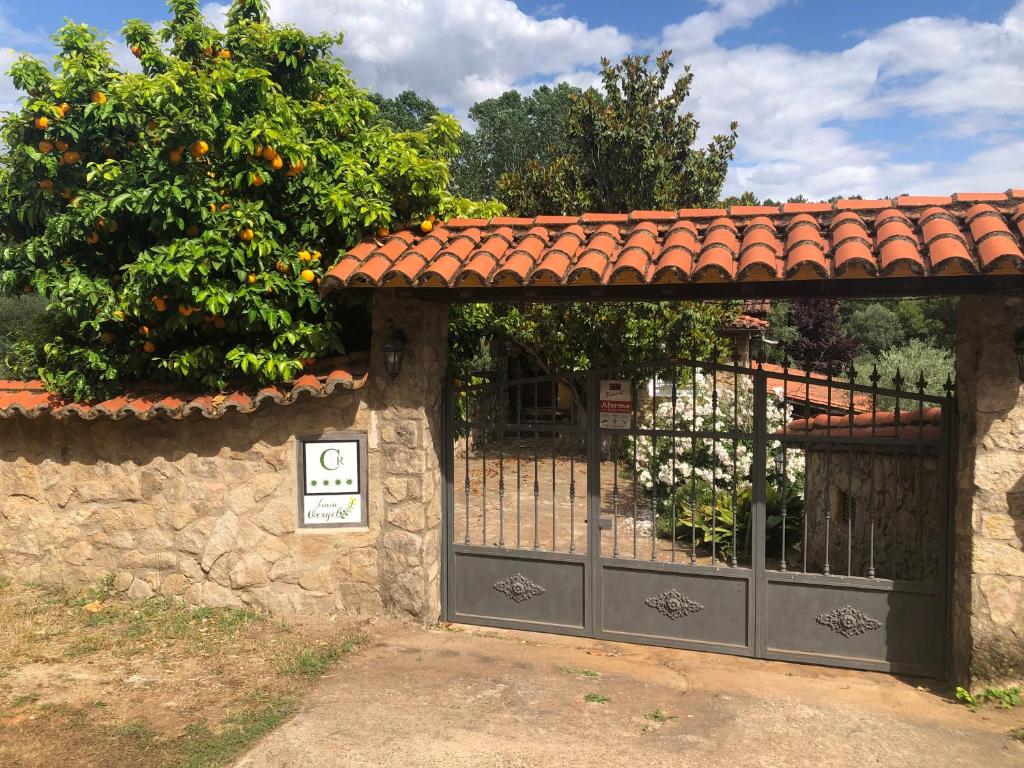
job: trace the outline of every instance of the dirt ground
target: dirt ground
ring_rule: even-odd
[[[101,587],[75,594],[0,584],[0,767],[7,768],[203,768],[224,765],[255,740],[291,716],[317,676],[363,643],[360,627],[325,620],[284,622],[246,610],[191,608],[159,599],[133,604]]]
[[[1024,766],[1024,743],[1010,734],[1024,725],[1024,706],[1007,712],[987,705],[973,713],[951,699],[948,686],[890,676],[543,635],[465,627],[424,630],[397,627],[375,639],[370,649],[349,659],[317,685],[294,718],[264,739],[236,763],[236,768],[386,768],[422,766],[512,768],[576,766],[660,766],[840,768],[870,766]]]

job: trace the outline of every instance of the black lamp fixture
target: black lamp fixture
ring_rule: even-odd
[[[785,458],[784,448],[781,444],[776,447],[773,453],[773,459],[776,473],[780,478],[783,475]]]
[[[387,372],[394,381],[397,378],[400,372],[406,347],[407,338],[405,333],[399,329],[392,329],[391,339],[384,346],[385,363]]]
[[[1015,332],[1014,341],[1014,350],[1018,365],[1019,378],[1024,383],[1024,326]]]

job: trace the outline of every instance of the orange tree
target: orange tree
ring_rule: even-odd
[[[142,73],[121,72],[95,30],[69,22],[53,38],[58,49],[52,69],[32,57],[19,58],[11,73],[16,86],[28,93],[19,111],[3,119],[0,165],[0,213],[7,236],[0,250],[0,291],[40,294],[47,300],[47,342],[19,356],[20,372],[40,375],[50,388],[75,399],[103,396],[132,380],[159,379],[216,390],[236,381],[267,383],[295,377],[308,359],[342,352],[343,321],[320,303],[316,284],[337,254],[368,233],[381,233],[395,223],[417,223],[427,230],[434,216],[493,214],[498,204],[475,204],[446,193],[460,129],[453,117],[436,116],[422,130],[399,132],[375,119],[376,106],[332,53],[342,40],[333,35],[310,36],[293,27],[270,25],[263,0],[235,0],[222,32],[207,23],[194,0],[170,0],[170,20],[157,31],[139,20],[125,23],[124,41],[141,63]]]

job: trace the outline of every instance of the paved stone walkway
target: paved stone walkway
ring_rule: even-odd
[[[946,698],[946,689],[926,690],[927,682],[880,675],[544,635],[472,628],[425,630],[393,626],[375,628],[375,644],[326,678],[293,719],[261,742],[237,763],[237,768],[374,768],[420,767],[557,768],[562,766],[756,768],[900,766],[904,767],[985,766],[1024,766],[1024,744],[1006,735],[1011,729],[1024,727],[1024,712],[985,709],[975,714]],[[608,698],[605,703],[587,703],[587,693]],[[647,717],[659,709],[666,719]]]

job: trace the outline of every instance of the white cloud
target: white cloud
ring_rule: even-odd
[[[346,35],[341,54],[360,85],[391,94],[408,87],[461,115],[477,100],[492,97],[526,80],[551,81],[570,76],[584,68],[594,70],[601,55],[617,58],[635,48],[638,41],[611,26],[593,27],[578,19],[557,17],[541,19],[526,14],[509,0],[273,0],[270,13],[275,21],[292,23],[309,32],[340,31]],[[226,7],[224,3],[205,6],[207,14],[222,15]]]
[[[1024,118],[1024,0],[999,23],[985,23],[956,18],[913,18],[865,34],[861,41],[838,52],[807,52],[784,46],[748,45],[728,48],[693,33],[692,20],[705,16],[702,25],[718,36],[736,20],[748,25],[752,19],[737,12],[727,14],[728,0],[717,8],[665,29],[661,44],[675,49],[677,59],[692,64],[696,74],[693,94],[695,113],[704,121],[705,134],[722,130],[732,118],[740,121],[740,149],[727,186],[732,193],[747,190],[778,199],[802,193],[812,198],[857,193],[873,196],[903,192],[953,192],[961,182],[974,189],[983,182],[996,191],[1020,184],[1024,176],[1024,156],[1002,149],[976,153],[959,165],[899,161],[898,144],[922,136],[945,135],[978,140],[995,139],[994,131],[1002,131]],[[885,117],[896,133],[886,143],[858,138],[858,121]],[[771,10],[772,2],[738,3],[748,11]],[[945,128],[937,131],[931,127],[933,120]],[[1001,165],[985,166],[997,159]]]
[[[677,64],[691,63],[696,75],[690,108],[703,123],[702,139],[725,130],[732,119],[740,121],[740,145],[727,185],[728,192],[751,190],[763,197],[783,198],[800,193],[815,199],[836,194],[946,193],[960,189],[1003,189],[1024,184],[1024,152],[1020,140],[1024,110],[1024,0],[1020,0],[1001,20],[982,22],[960,18],[912,17],[879,29],[849,30],[847,47],[833,51],[800,50],[786,45],[727,45],[721,41],[725,31],[753,26],[789,0],[705,0],[706,8],[665,27],[656,40],[641,40],[612,26],[593,26],[577,18],[564,18],[565,5],[552,1],[531,17],[509,0],[271,0],[272,18],[315,32],[327,30],[346,33],[341,53],[360,85],[392,94],[409,87],[463,117],[472,103],[515,87],[525,90],[562,79],[584,87],[596,83],[598,59],[671,47]],[[46,49],[43,36],[18,30],[0,13],[0,54],[0,67],[9,65],[14,48]],[[225,2],[204,6],[210,20],[224,24]],[[15,95],[7,78],[0,80],[0,104],[13,103]],[[923,159],[911,151],[918,140],[942,155]],[[127,67],[136,64],[115,41],[114,54]]]

